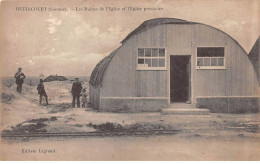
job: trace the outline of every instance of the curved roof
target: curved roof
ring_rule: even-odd
[[[91,74],[89,83],[93,86],[98,86],[102,81],[103,75],[109,63],[113,57],[116,53],[119,48],[118,48],[115,50],[107,56],[100,61],[96,66],[92,72]]]
[[[120,42],[123,43],[128,39],[134,35],[142,32],[149,28],[159,25],[164,24],[195,24],[195,22],[190,22],[185,20],[173,18],[154,18],[156,19],[152,19],[144,21],[142,24],[129,34],[127,35],[125,39]]]
[[[200,23],[187,21],[185,20],[173,18],[154,18],[156,19],[152,19],[144,21],[142,24],[133,31],[126,36],[127,37],[120,42],[123,43],[134,35],[142,32],[150,28],[154,27],[158,25],[165,24],[200,24],[208,26],[217,30],[225,34],[230,37],[233,41],[237,43],[245,53],[246,54],[247,54],[243,47],[234,39],[231,36],[224,32],[212,26]],[[109,55],[103,59],[97,64],[92,73],[90,77],[90,84],[93,86],[97,86],[100,84],[101,84],[104,73],[106,69],[106,68],[113,57],[116,53],[116,51],[120,48],[118,48],[115,50]]]

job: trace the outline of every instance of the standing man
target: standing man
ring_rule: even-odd
[[[77,98],[77,107],[80,108],[80,95],[82,88],[82,86],[80,82],[79,83],[79,78],[75,78],[75,82],[73,83],[71,92],[73,97],[72,106],[74,109],[75,105],[75,101]]]
[[[22,72],[22,68],[18,68],[18,70],[14,77],[15,78],[16,78],[17,89],[15,90],[19,93],[23,92],[22,91],[22,85],[24,81],[23,79],[27,78],[26,77]]]
[[[44,96],[46,101],[46,105],[48,105],[48,97],[45,90],[43,83],[43,81],[44,80],[40,79],[40,83],[39,83],[37,88],[38,92],[39,96],[40,94],[40,99],[39,104],[41,104],[42,100],[42,96]]]

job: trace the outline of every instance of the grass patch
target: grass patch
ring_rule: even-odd
[[[140,132],[174,132],[178,131],[173,126],[169,125],[160,124],[146,123],[137,123],[129,125],[122,125],[120,124],[107,122],[107,123],[98,124],[94,124],[90,123],[86,125],[95,129],[99,132],[123,132],[127,133]]]
[[[15,95],[14,94],[10,94],[2,93],[1,96],[1,102],[3,103],[10,104],[15,97]]]
[[[46,133],[47,131],[47,130],[43,128],[47,126],[48,125],[44,122],[51,121],[56,121],[57,119],[56,117],[52,117],[50,118],[46,118],[32,119],[28,121],[26,121],[16,125],[15,127],[11,127],[11,130],[3,130],[2,133],[7,134],[20,134],[37,133]]]

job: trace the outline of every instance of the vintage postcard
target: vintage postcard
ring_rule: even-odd
[[[50,1],[32,0],[2,0],[0,8],[0,74],[1,78],[0,129],[0,161],[15,160],[19,161],[36,160],[62,161],[66,160],[81,161],[199,161],[260,161],[260,116],[259,112],[260,96],[260,49],[259,45],[260,17],[260,0],[133,0],[129,1],[109,0],[54,0]]]

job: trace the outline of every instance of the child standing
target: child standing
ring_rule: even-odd
[[[81,93],[82,99],[82,107],[85,108],[86,107],[87,99],[87,95],[85,87],[82,91],[82,95]]]

